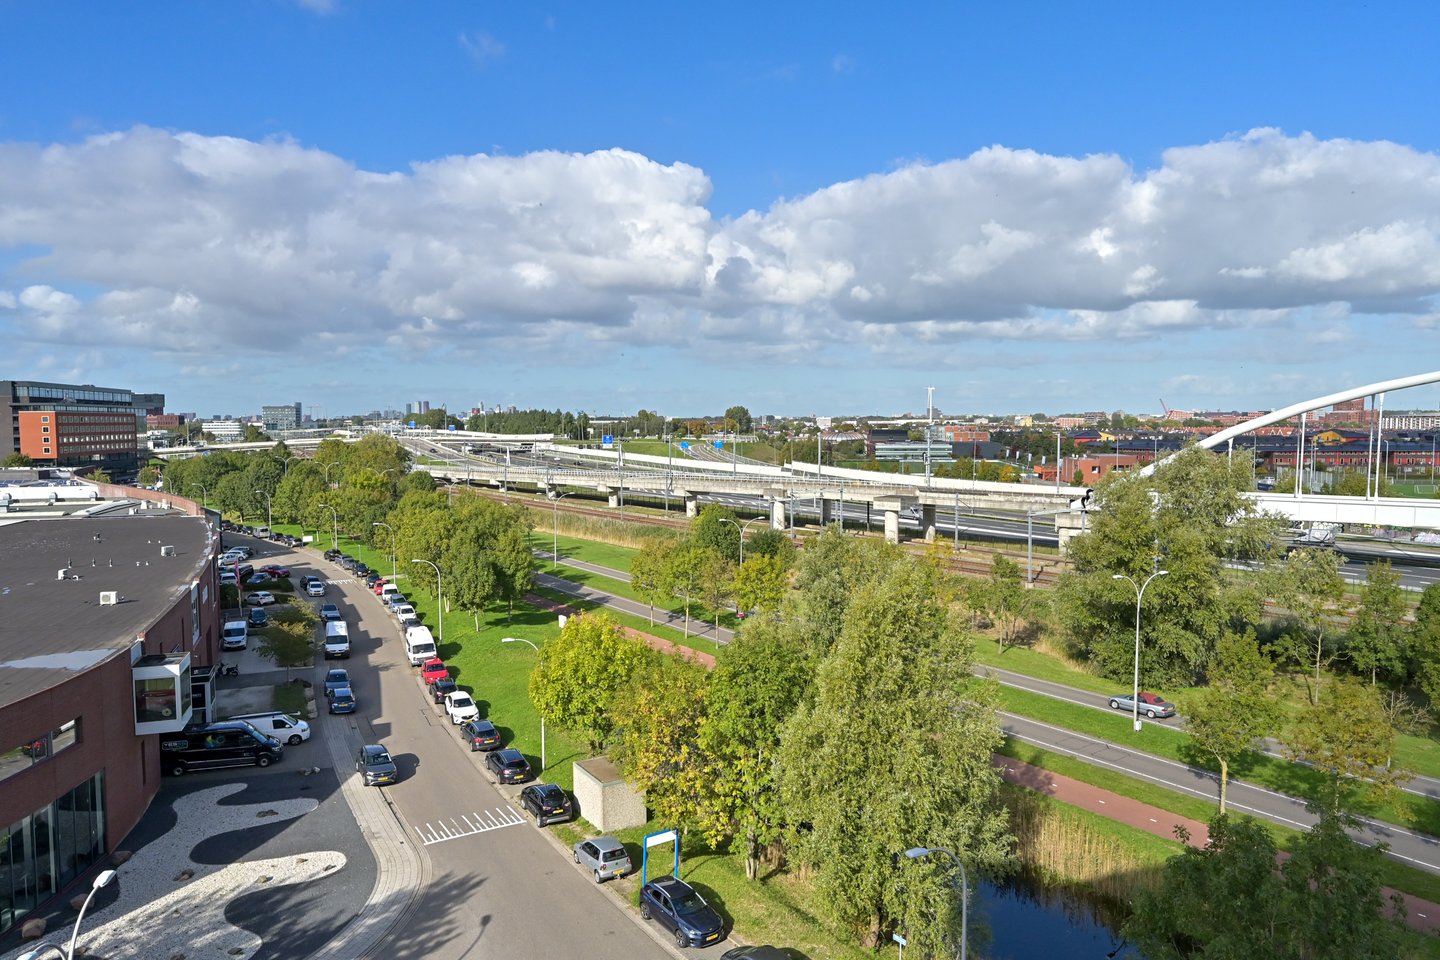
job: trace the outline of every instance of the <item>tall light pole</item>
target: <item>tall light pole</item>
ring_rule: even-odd
[[[438,641],[443,644],[443,598],[441,574],[439,567],[432,561],[421,559],[413,559],[412,563],[428,564],[434,568],[437,578],[437,589],[438,629]]]
[[[68,950],[51,943],[42,943],[20,956],[18,960],[37,960],[46,950],[53,950],[61,955],[62,960],[74,960],[79,930],[85,914],[95,895],[101,888],[109,885],[116,878],[116,870],[105,870],[95,877],[88,895],[83,903],[74,926]]]
[[[946,855],[959,870],[961,878],[962,922],[961,939],[959,953],[960,960],[966,960],[968,951],[968,877],[963,863],[952,850],[945,848],[934,848],[919,847],[907,849],[904,854],[907,859],[917,859],[938,853]]]
[[[271,495],[263,490],[255,489],[254,492],[265,497],[267,505],[267,528],[273,527],[273,516]]]
[[[208,490],[203,484],[193,483],[189,486],[198,487],[202,490],[202,507],[208,509]]]
[[[332,512],[333,527],[332,534],[332,550],[338,551],[338,513],[334,506],[325,503],[321,503],[317,505],[322,508],[329,508]]]
[[[328,475],[330,469],[339,463],[338,459],[337,461],[331,461],[325,465],[324,474],[324,481],[328,488],[329,482]]]
[[[288,466],[290,461],[301,459],[297,454],[283,458],[274,455],[272,459],[282,462],[284,473],[288,475]]]
[[[719,522],[726,523],[736,526],[739,534],[739,562],[743,567],[744,532],[750,524],[766,518],[763,517],[757,517],[747,521],[743,525],[729,518],[721,518]]]
[[[542,713],[540,716],[541,736],[541,773],[543,773],[547,765],[546,761],[545,734],[545,719]],[[526,644],[532,648],[538,656],[539,651],[537,646],[532,642],[523,638],[506,637],[508,638],[502,638],[502,643],[520,642]]]
[[[1159,569],[1159,557],[1153,559],[1154,571],[1142,584],[1137,585],[1132,578],[1124,574],[1114,574],[1111,579],[1127,581],[1136,592],[1135,641],[1134,678],[1132,697],[1132,716],[1133,730],[1137,732],[1141,729],[1138,717],[1139,691],[1138,679],[1139,675],[1140,631],[1141,606],[1145,590],[1155,578],[1168,575],[1168,570]]]
[[[395,582],[398,578],[398,572],[396,568],[395,539],[394,530],[388,523],[382,522],[372,522],[372,527],[385,527],[389,533],[389,552],[392,563],[392,574],[391,583]]]
[[[552,496],[552,561],[558,573],[558,500],[571,494],[569,493],[557,493]]]

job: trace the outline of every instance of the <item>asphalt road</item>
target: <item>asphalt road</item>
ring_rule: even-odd
[[[425,695],[415,670],[404,660],[398,625],[372,594],[337,567],[318,560],[319,575],[331,581],[324,600],[338,603],[351,628],[352,658],[316,665],[317,682],[327,667],[342,663],[351,673],[360,710],[351,717],[325,719],[350,723],[363,741],[386,745],[400,769],[400,783],[383,789],[393,811],[430,862],[430,879],[404,928],[385,938],[383,955],[398,960],[469,960],[473,958],[564,957],[583,955],[596,960],[661,959],[675,955],[641,926],[599,889],[521,813],[516,787],[496,788],[483,773],[483,756],[465,749],[451,725]],[[485,708],[483,677],[473,693]]]

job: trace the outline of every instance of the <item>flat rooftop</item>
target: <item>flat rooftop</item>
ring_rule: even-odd
[[[24,520],[0,525],[0,704],[14,702],[50,687],[117,654],[125,656],[138,636],[169,610],[203,572],[210,552],[211,530],[204,519],[170,511],[142,510],[133,515],[69,517]],[[100,593],[116,591],[121,602],[101,606]],[[174,547],[173,556],[162,556],[162,546]],[[63,581],[57,576],[60,569],[69,571]]]

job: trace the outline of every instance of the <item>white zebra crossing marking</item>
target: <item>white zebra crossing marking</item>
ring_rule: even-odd
[[[519,825],[525,822],[518,812],[508,806],[484,811],[475,811],[460,815],[459,822],[454,818],[425,823],[423,827],[417,825],[413,828],[425,846],[476,835],[498,829]]]

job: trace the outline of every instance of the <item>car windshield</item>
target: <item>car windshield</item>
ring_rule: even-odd
[[[456,707],[467,707],[472,705],[472,702],[469,697],[463,694],[452,695],[452,704]]]
[[[693,914],[703,910],[706,906],[705,901],[697,894],[692,891],[676,895],[673,899],[676,914],[681,916]]]
[[[382,751],[380,752],[367,754],[365,758],[365,762],[370,765],[386,764],[391,762],[391,756],[386,752]]]

